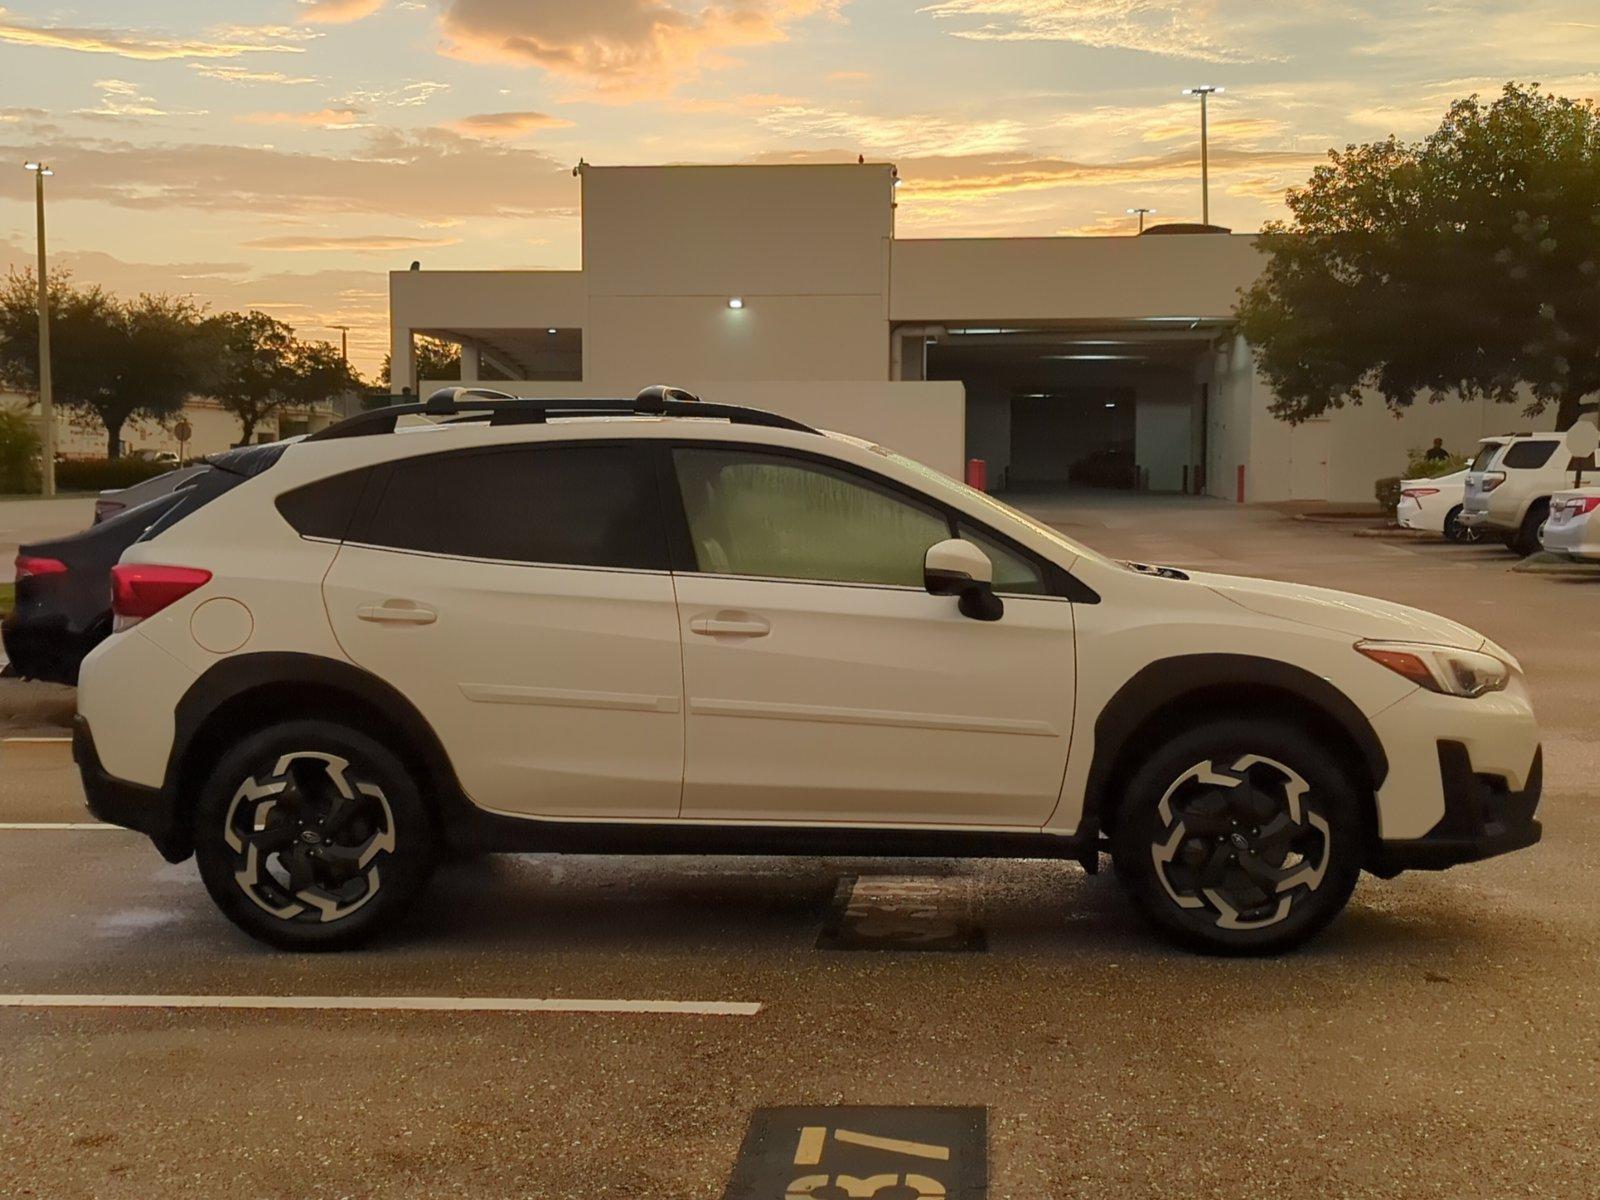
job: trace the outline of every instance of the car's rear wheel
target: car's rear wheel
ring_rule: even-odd
[[[206,887],[226,916],[252,936],[281,948],[300,950],[343,949],[391,927],[423,888],[437,855],[433,821],[407,766],[391,749],[366,734],[319,721],[293,721],[262,729],[225,753],[204,782],[195,813],[195,852]]]
[[[1549,512],[1549,503],[1547,499],[1540,499],[1533,502],[1525,515],[1518,531],[1509,544],[1511,548],[1524,557],[1537,553],[1541,550],[1540,530],[1548,518]]]
[[[1448,512],[1444,521],[1443,532],[1446,539],[1453,542],[1464,544],[1478,544],[1482,539],[1482,531],[1480,527],[1471,527],[1462,525],[1459,519],[1463,510],[1463,505],[1457,505]]]
[[[1343,909],[1357,881],[1365,838],[1363,808],[1347,771],[1307,732],[1289,723],[1231,718],[1192,727],[1156,751],[1132,778],[1122,799],[1111,836],[1116,873],[1146,917],[1164,936],[1188,948],[1214,954],[1270,954],[1293,948],[1318,932]]]

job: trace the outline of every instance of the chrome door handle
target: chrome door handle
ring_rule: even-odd
[[[718,614],[694,616],[688,623],[692,633],[709,636],[759,637],[769,635],[771,624],[759,617]]]
[[[379,623],[426,625],[436,621],[438,615],[436,611],[428,607],[401,602],[389,602],[381,605],[368,605],[357,608],[358,619]]]

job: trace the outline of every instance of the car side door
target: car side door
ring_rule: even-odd
[[[470,798],[484,808],[517,815],[582,818],[676,819],[680,802],[683,746],[682,679],[677,617],[653,467],[637,443],[575,440],[431,453],[377,467],[357,518],[324,583],[326,605],[336,636],[350,658],[400,690],[432,725]]]
[[[1046,822],[1059,796],[1072,724],[1075,677],[1072,604],[1045,586],[1045,569],[1019,549],[972,526],[966,532],[993,558],[1006,613],[994,623],[964,618],[954,597],[929,595],[922,578],[927,547],[958,533],[953,515],[925,496],[837,460],[767,447],[685,442],[663,455],[669,521],[676,525],[675,574],[683,648],[687,712],[683,817],[690,820],[1034,828]]]

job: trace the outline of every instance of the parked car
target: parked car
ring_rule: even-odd
[[[129,451],[128,458],[136,460],[171,465],[175,467],[181,464],[177,454],[171,451],[142,448]]]
[[[171,862],[193,855],[221,911],[257,939],[296,950],[350,946],[390,926],[419,895],[442,850],[992,856],[1075,859],[1092,871],[1109,850],[1122,883],[1156,930],[1188,947],[1227,954],[1280,952],[1315,934],[1343,908],[1363,868],[1384,877],[1481,859],[1538,841],[1539,735],[1518,661],[1479,633],[1431,613],[1321,588],[1118,563],[940,473],[879,447],[760,410],[699,402],[675,389],[650,388],[631,401],[481,399],[462,389],[350,418],[299,441],[231,451],[111,569],[116,632],[84,661],[74,746],[90,808],[103,819],[145,832]],[[411,414],[438,423],[396,429]]]
[[[1401,481],[1400,500],[1396,510],[1397,522],[1402,528],[1438,533],[1450,541],[1472,543],[1481,540],[1481,529],[1463,527],[1459,521],[1463,506],[1467,469],[1433,478],[1421,478]]]
[[[15,562],[16,578],[14,607],[0,626],[0,635],[13,672],[26,678],[68,684],[76,683],[82,659],[112,632],[111,567],[154,521],[176,505],[181,493],[171,492],[97,523],[89,529],[63,537],[21,545]]]
[[[1555,491],[1575,486],[1574,456],[1567,452],[1563,433],[1524,433],[1480,441],[1480,450],[1468,470],[1459,522],[1465,528],[1481,530],[1486,537],[1498,537],[1509,548],[1526,557],[1540,549],[1539,531],[1549,512],[1550,498]],[[1582,469],[1594,472],[1593,455],[1589,455]]]
[[[1549,552],[1564,554],[1576,560],[1600,562],[1600,485],[1558,492],[1551,499],[1548,519],[1541,533],[1542,547]]]
[[[195,462],[185,466],[153,477],[128,487],[101,491],[96,499],[93,522],[97,524],[119,513],[138,506],[159,496],[167,495],[183,486],[201,472],[208,469],[204,462]]]

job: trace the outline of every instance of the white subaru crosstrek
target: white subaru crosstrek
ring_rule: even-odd
[[[296,950],[348,946],[390,925],[419,894],[442,850],[988,856],[1076,859],[1092,872],[1104,851],[1155,928],[1189,947],[1221,953],[1271,953],[1301,943],[1342,910],[1363,868],[1381,876],[1472,861],[1537,842],[1539,736],[1517,660],[1476,632],[1427,612],[1323,589],[1112,561],[974,490],[876,445],[658,387],[626,402],[493,399],[462,389],[352,418],[300,441],[229,451],[114,569],[115,632],[83,664],[75,751],[93,813],[145,833],[172,862],[195,853],[204,882],[226,915],[259,939]]]

